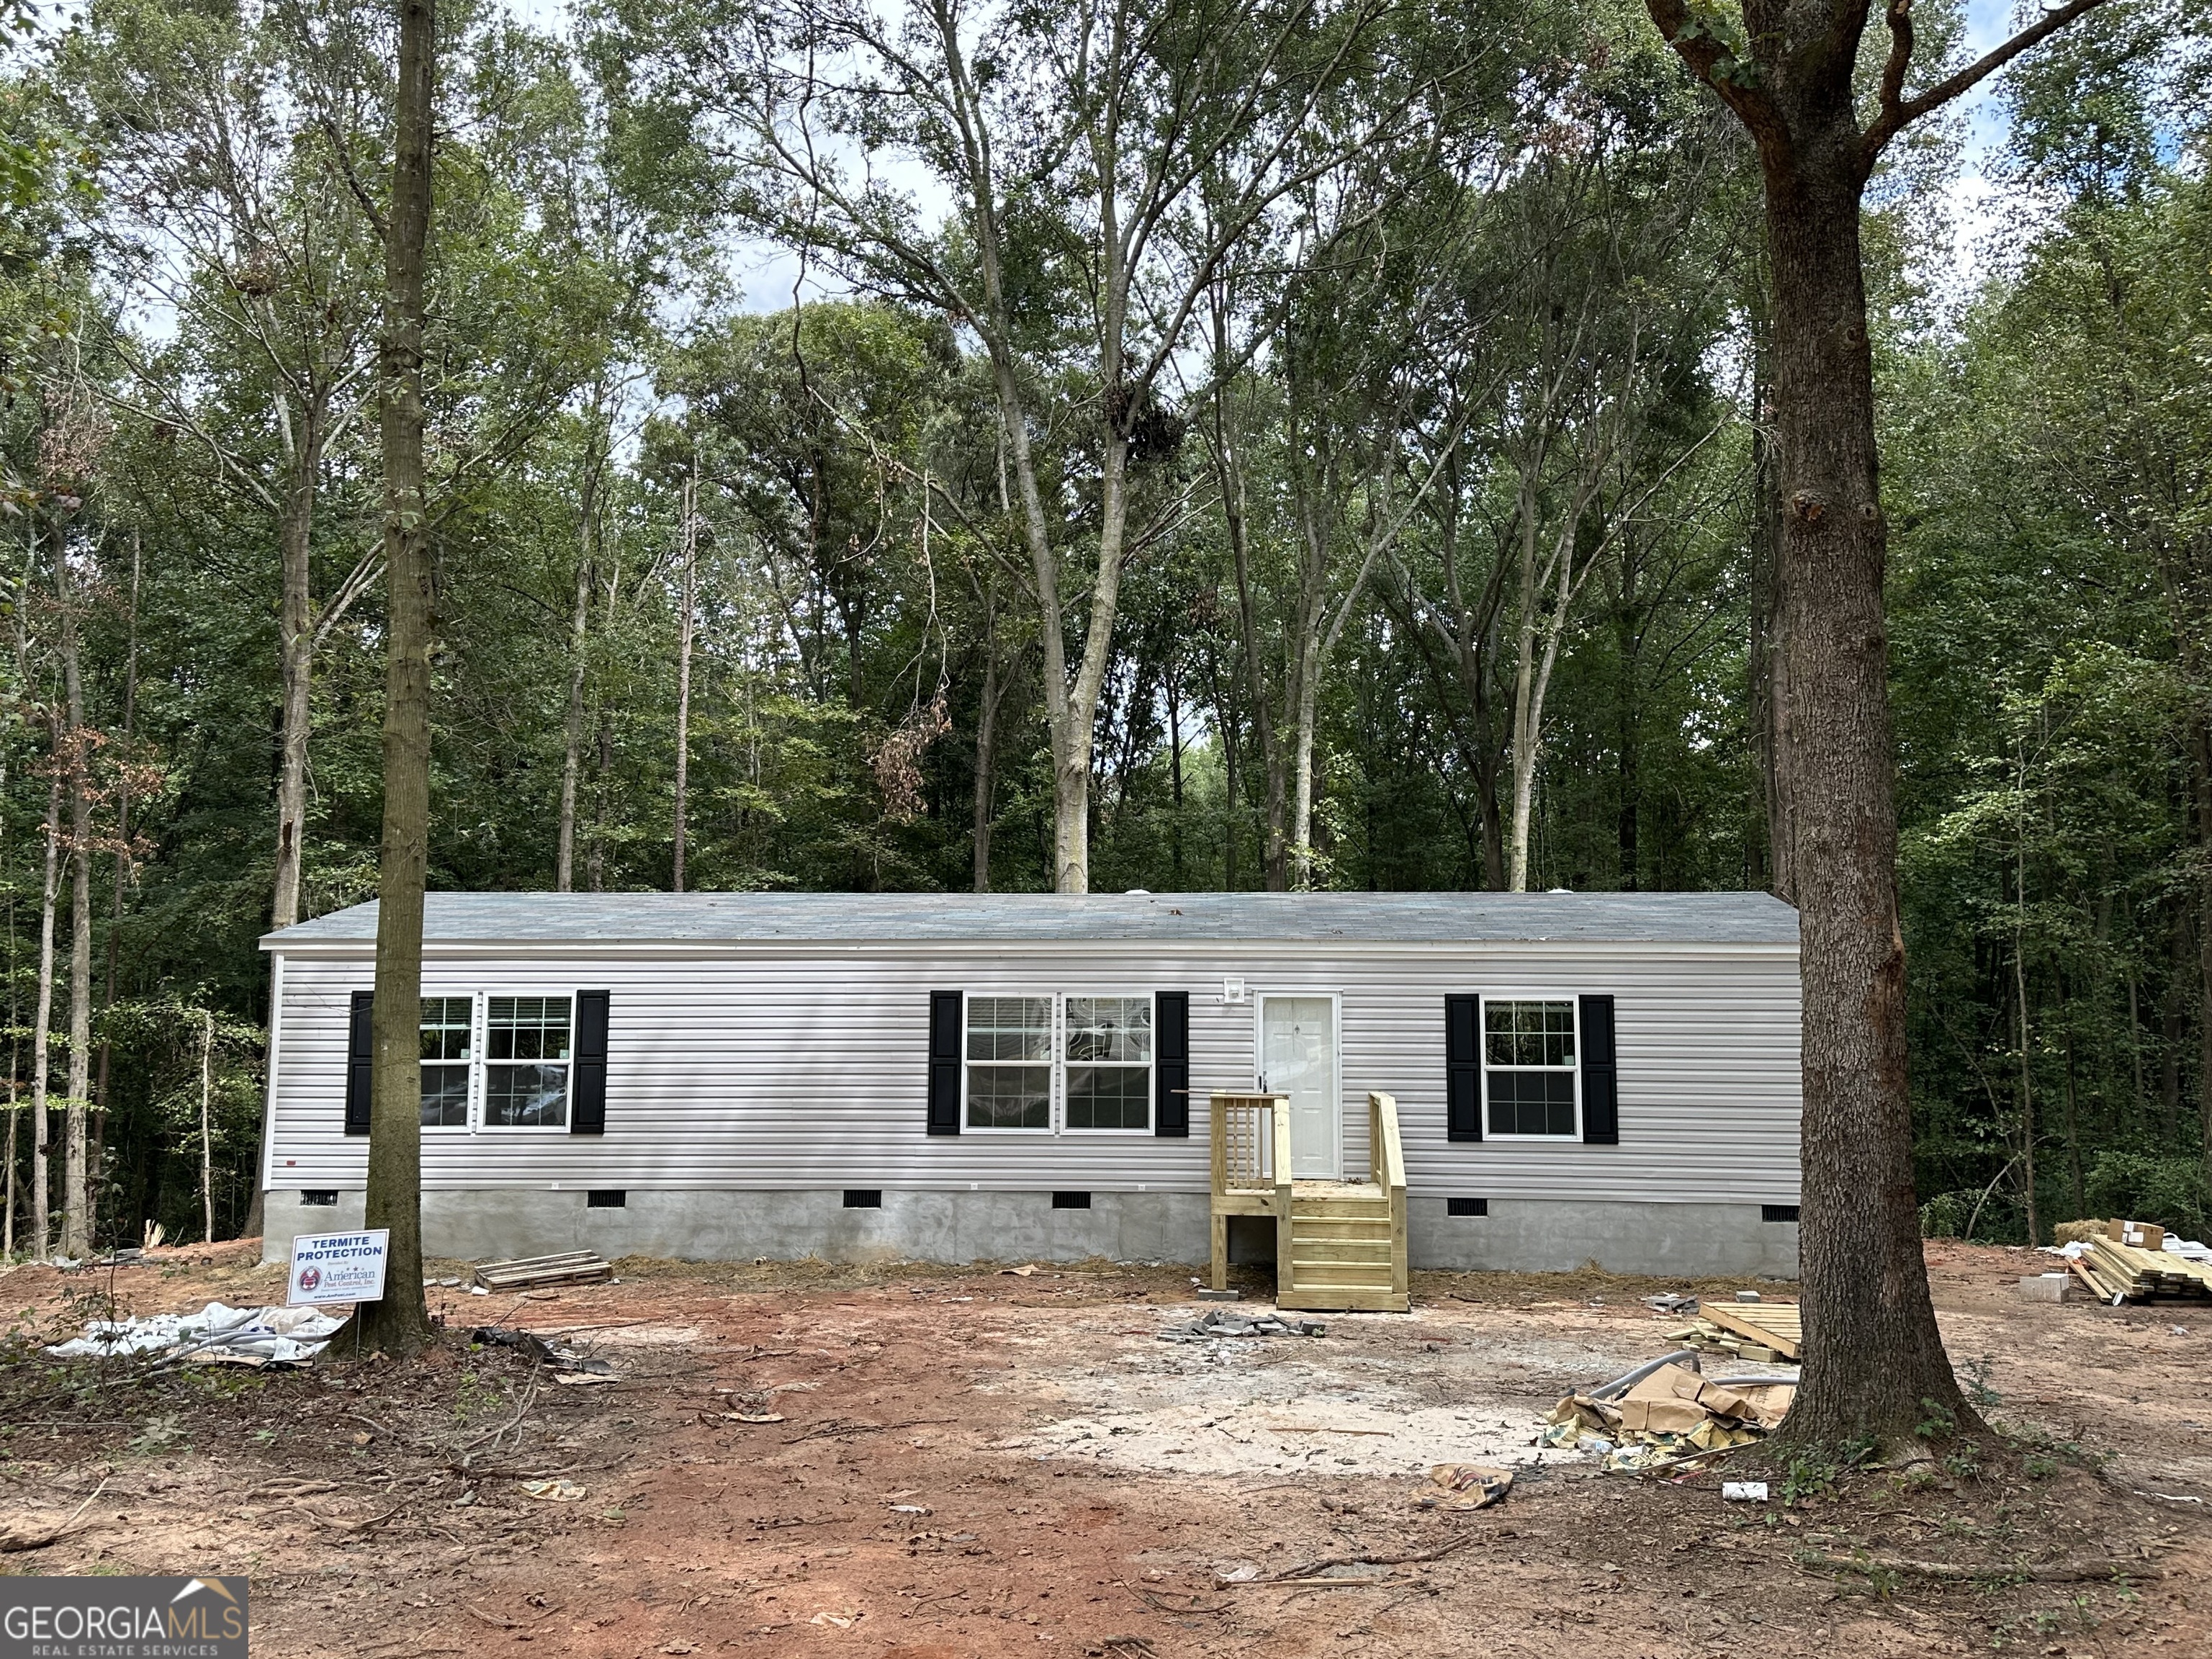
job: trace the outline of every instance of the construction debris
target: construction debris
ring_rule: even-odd
[[[556,1371],[556,1382],[580,1381],[586,1377],[612,1379],[615,1368],[606,1360],[586,1355],[567,1345],[552,1342],[533,1332],[516,1328],[487,1326],[475,1328],[471,1333],[471,1340],[480,1345],[514,1347]]]
[[[1705,1378],[1672,1356],[1631,1374],[1634,1385],[1616,1395],[1626,1379],[1561,1401],[1538,1436],[1537,1444],[1597,1455],[1609,1470],[1630,1472],[1667,1465],[1694,1469],[1704,1459],[1759,1440],[1781,1422],[1795,1394],[1795,1379],[1730,1379],[1728,1386]]]
[[[1219,1338],[1251,1338],[1283,1335],[1298,1335],[1318,1338],[1325,1335],[1327,1328],[1323,1322],[1302,1319],[1289,1322],[1272,1315],[1238,1316],[1216,1310],[1210,1310],[1196,1322],[1158,1332],[1158,1340],[1181,1343],[1202,1342]]]
[[[102,1358],[136,1354],[160,1354],[201,1364],[217,1363],[262,1367],[298,1365],[321,1351],[343,1322],[315,1308],[268,1307],[240,1310],[212,1301],[200,1313],[152,1315],[90,1322],[82,1336],[45,1349],[54,1358]]]
[[[1430,1468],[1431,1484],[1443,1489],[1441,1493],[1424,1493],[1418,1500],[1420,1508],[1468,1512],[1488,1507],[1504,1499],[1514,1482],[1514,1472],[1508,1468],[1468,1464],[1439,1464]]]
[[[552,1255],[482,1264],[473,1271],[475,1284],[487,1291],[526,1290],[554,1284],[603,1282],[612,1275],[609,1264],[595,1251],[577,1251]]]
[[[2170,1243],[2194,1249],[2144,1248],[2121,1243],[2103,1233],[2081,1240],[2070,1240],[2058,1249],[2071,1272],[2100,1300],[2108,1304],[2199,1302],[2212,1298],[2212,1260],[2203,1259],[2193,1241],[2173,1240]],[[2111,1231],[2138,1227],[2138,1224],[2112,1223]],[[2164,1232],[2153,1227],[2164,1244]]]
[[[1755,1363],[1794,1362],[1801,1358],[1802,1338],[1799,1308],[1796,1303],[1768,1302],[1721,1304],[1706,1301],[1693,1323],[1671,1334],[1668,1340],[1688,1346],[1729,1352],[1737,1358]]]

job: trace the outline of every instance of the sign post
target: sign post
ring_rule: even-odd
[[[384,1294],[389,1230],[379,1229],[362,1231],[297,1237],[293,1240],[287,1306],[319,1305],[337,1303],[356,1304],[380,1300]]]

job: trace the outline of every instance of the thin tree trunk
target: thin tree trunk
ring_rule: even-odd
[[[2199,1000],[2199,1095],[2201,1144],[2207,1182],[2212,1183],[2212,865],[2203,861],[2212,858],[2212,723],[2200,717],[2192,722],[2191,738],[2194,764],[2194,788],[2201,870],[2197,933]]]
[[[1180,718],[1181,702],[1179,676],[1172,659],[1168,670],[1167,693],[1170,749],[1171,817],[1170,824],[1171,878],[1175,891],[1186,891],[1183,813],[1184,806],[1183,750]]]
[[[127,642],[120,741],[124,763],[118,782],[117,840],[112,908],[106,943],[103,1010],[112,1011],[117,994],[120,939],[131,862],[131,747],[133,735],[138,652],[137,629],[142,561],[139,532],[132,531],[132,566],[127,617]],[[104,1031],[99,1046],[97,1077],[94,1089],[94,1160],[96,1167],[104,1167],[104,1142],[108,1109],[112,1041]],[[254,1212],[258,1227],[258,1193],[257,1189]]]
[[[210,1107],[211,1079],[211,1054],[215,1018],[211,1009],[204,1011],[205,1020],[202,1059],[199,1121],[202,1157],[201,1180],[205,1241],[211,1245],[216,1240],[212,1184],[212,1146]]]
[[[91,736],[86,726],[76,598],[70,592],[65,546],[57,546],[55,563],[68,732],[65,746],[70,818],[70,857],[72,921],[66,1103],[64,1111],[64,1209],[59,1246],[63,1255],[82,1260],[91,1254],[93,1232],[88,1134],[91,1054],[90,1020],[92,991],[92,851],[89,756]]]
[[[569,638],[569,676],[556,848],[556,891],[572,891],[578,793],[586,716],[586,690],[589,612],[594,571],[592,549],[599,466],[596,448],[587,457],[580,495],[579,543]]]
[[[611,711],[604,708],[599,710],[597,729],[593,832],[586,859],[588,890],[595,893],[604,890],[605,848],[608,826],[608,799],[614,765],[612,719]]]
[[[385,550],[389,596],[387,679],[382,754],[384,794],[374,994],[372,1109],[364,1225],[389,1231],[385,1297],[356,1310],[354,1339],[358,1344],[403,1357],[432,1340],[422,1278],[420,1079],[421,970],[428,810],[430,656],[434,623],[433,582],[426,542],[422,374],[425,253],[430,218],[435,39],[432,0],[398,0],[400,31],[395,92],[393,172],[386,241],[386,316],[380,350]],[[328,1352],[346,1352],[342,1337]]]
[[[2014,955],[2015,1001],[2018,1018],[2020,1066],[2020,1089],[2025,1213],[2028,1243],[2033,1249],[2040,1240],[2035,1152],[2037,1132],[2033,1107],[2030,1054],[2031,1036],[2029,1009],[2021,952],[2016,946]]]
[[[996,587],[994,582],[986,591],[984,639],[985,672],[980,695],[975,755],[975,778],[972,809],[972,890],[987,893],[991,888],[991,843],[994,818],[998,706],[1000,699],[1000,666],[995,634]]]
[[[45,827],[45,854],[40,921],[40,952],[33,1035],[33,1127],[31,1231],[35,1258],[44,1260],[52,1251],[49,1091],[52,1014],[54,983],[56,914],[59,888],[60,822],[63,807],[63,759],[57,731]]]
[[[696,470],[686,477],[681,494],[682,601],[678,647],[678,678],[673,812],[672,889],[680,894],[684,889],[689,735],[692,653],[695,626],[696,556],[698,526],[696,510]]]
[[[271,915],[271,927],[282,929],[299,920],[303,857],[304,820],[311,728],[313,662],[315,647],[311,574],[312,530],[321,446],[314,410],[304,409],[295,462],[277,525],[283,589],[281,598],[279,775],[277,793],[277,830]]]

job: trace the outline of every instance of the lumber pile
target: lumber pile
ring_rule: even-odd
[[[1802,1337],[1797,1304],[1765,1302],[1724,1304],[1707,1301],[1700,1306],[1694,1323],[1671,1334],[1669,1340],[1685,1346],[1725,1352],[1744,1360],[1759,1363],[1800,1359]]]
[[[599,1253],[588,1250],[483,1264],[473,1271],[474,1282],[489,1291],[526,1290],[561,1284],[600,1282],[611,1278],[611,1267]]]
[[[2067,1266],[2099,1299],[2109,1304],[2212,1300],[2212,1265],[2164,1249],[2145,1249],[2100,1235],[2086,1241],[2087,1250],[2067,1258]]]

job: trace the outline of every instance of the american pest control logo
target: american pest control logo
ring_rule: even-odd
[[[0,1659],[246,1659],[248,1651],[247,1582],[244,1577],[0,1577]]]

